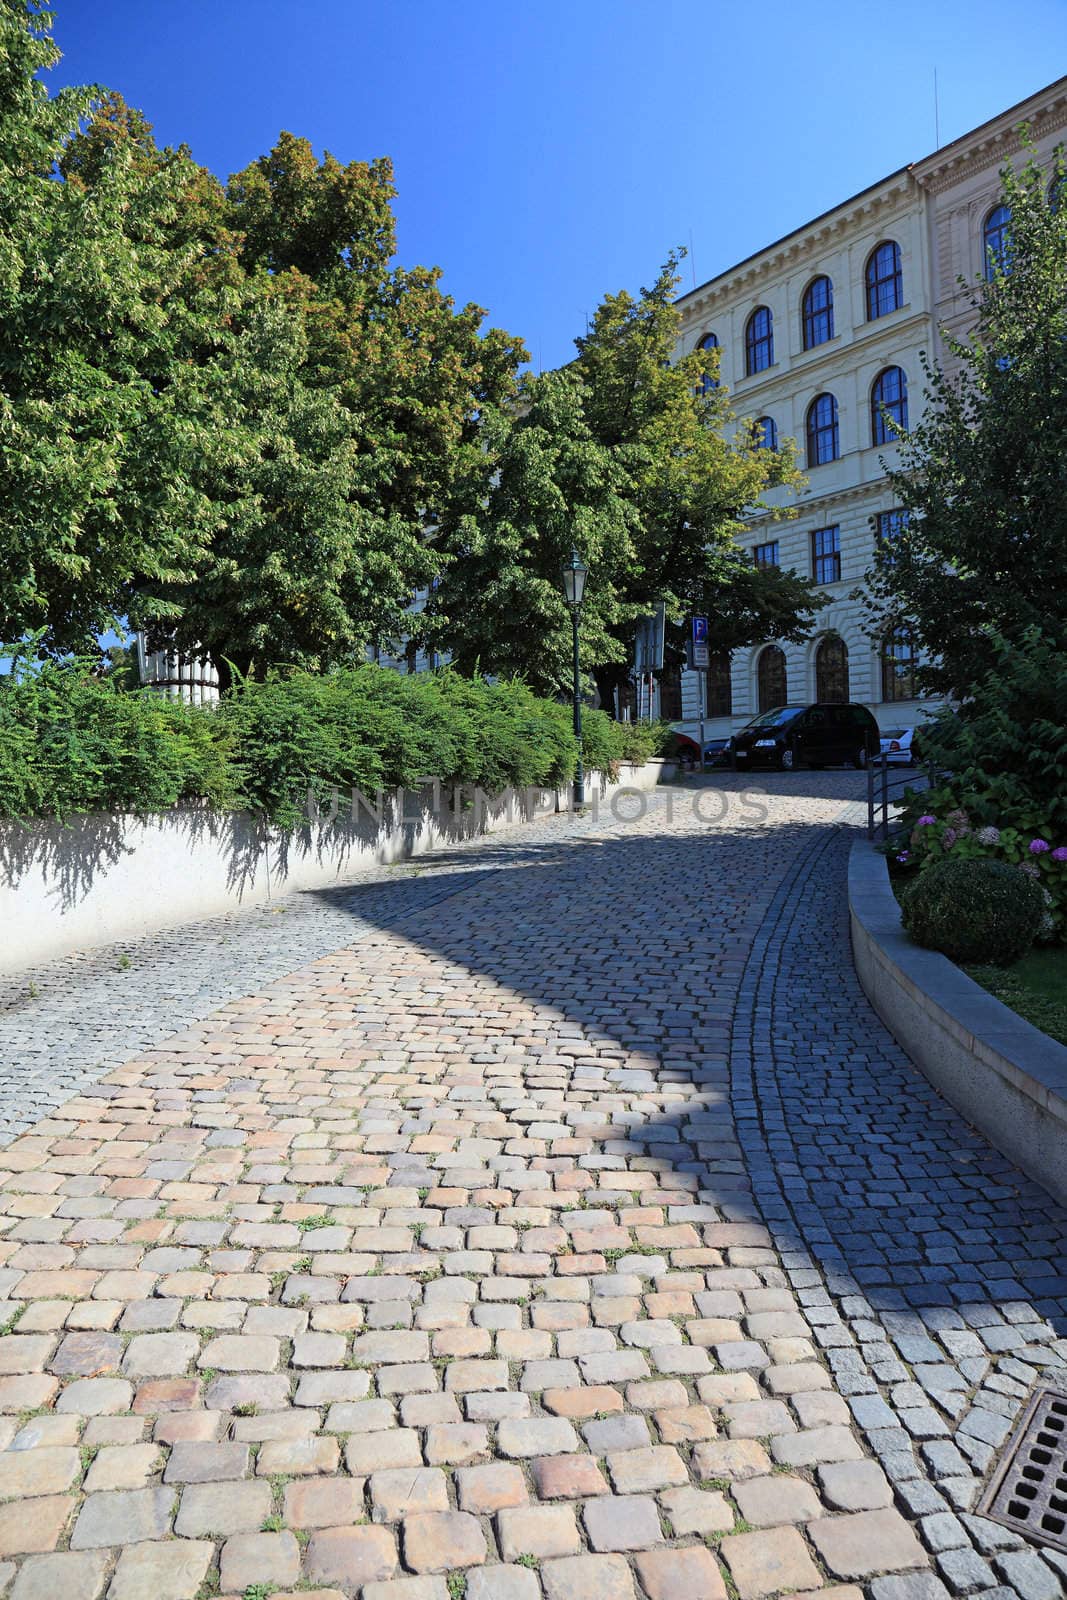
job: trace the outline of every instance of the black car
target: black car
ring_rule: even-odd
[[[733,736],[732,751],[734,765],[739,771],[766,765],[788,770],[804,765],[815,769],[836,764],[851,764],[863,769],[880,748],[880,735],[876,719],[866,707],[858,704],[819,703],[780,707],[762,713]]]

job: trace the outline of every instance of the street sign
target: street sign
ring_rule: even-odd
[[[708,636],[708,620],[706,616],[694,616],[692,618],[692,639],[694,645],[702,645],[706,648]]]
[[[695,670],[706,670],[708,666],[708,646],[706,642],[694,639],[692,646],[692,665]]]

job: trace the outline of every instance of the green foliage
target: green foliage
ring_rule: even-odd
[[[944,368],[927,367],[928,408],[899,445],[899,464],[889,463],[889,477],[910,521],[902,536],[878,551],[868,582],[871,631],[904,623],[931,660],[920,673],[927,687],[966,697],[996,658],[998,637],[1016,644],[1030,628],[1061,641],[1067,633],[1067,492],[1067,205],[1049,203],[1064,174],[1061,153],[1051,175],[1030,158],[1019,173],[1003,169],[1001,199],[1011,212],[1011,234],[1004,267],[970,287],[975,326],[969,339],[947,341],[949,354]]]
[[[65,817],[78,812],[153,812],[198,799],[222,808],[233,804],[236,794],[230,767],[227,733],[207,711],[181,706],[147,692],[127,693],[109,676],[96,676],[86,661],[66,665],[15,658],[11,672],[0,678],[0,816],[23,818],[36,816]]]
[[[1009,969],[987,966],[968,967],[968,974],[996,997],[1036,1027],[1060,1043],[1067,1046],[1067,949],[1035,949]]]
[[[568,368],[522,381],[521,404],[485,410],[482,431],[484,449],[455,480],[435,542],[444,566],[422,624],[424,638],[451,654],[461,671],[522,675],[544,694],[567,692],[571,671],[571,629],[559,571],[575,545],[589,568],[580,638],[582,670],[595,679],[604,707],[627,674],[636,623],[661,599],[675,622],[695,610],[708,614],[711,634],[726,648],[767,637],[802,638],[822,600],[806,580],[753,567],[735,547],[746,514],[770,488],[799,481],[791,449],[760,451],[747,428],[726,435],[733,419],[725,389],[704,387],[705,351],[675,360],[680,317],[674,305],[678,261],[673,257],[637,300],[626,293],[606,297]]]
[[[289,830],[304,825],[310,813],[349,815],[353,789],[375,808],[382,792],[440,779],[447,804],[454,785],[495,794],[509,787],[561,788],[570,782],[578,760],[569,705],[539,698],[522,681],[490,684],[448,672],[404,676],[369,664],[318,675],[299,669],[235,683],[214,712],[184,706],[146,691],[124,690],[122,670],[103,673],[88,662],[27,659],[17,656],[12,673],[0,675],[0,817],[65,817],[78,812],[157,812],[190,802],[249,811]],[[583,719],[583,756],[587,770],[616,771],[620,761],[645,759],[662,741],[662,729],[617,725],[601,712],[587,711]]]
[[[98,634],[125,621],[183,649],[206,650],[228,684],[231,660],[246,677],[283,664],[318,669],[359,658],[366,643],[388,640],[400,627],[413,588],[428,583],[436,562],[425,536],[426,515],[479,451],[479,416],[508,399],[524,352],[518,341],[484,326],[480,307],[455,308],[434,270],[393,268],[392,172],[388,161],[341,163],[288,134],[225,188],[185,150],[158,149],[145,119],[112,93],[64,90],[51,100],[38,74],[57,59],[46,14],[15,0],[1,0],[0,13],[0,497],[5,513],[0,532],[0,641],[34,636],[43,655],[91,650]]]
[[[1002,861],[962,860],[941,860],[931,864],[907,890],[902,899],[902,921],[907,932],[918,944],[940,951],[954,961],[1007,965],[1023,956],[1033,944],[1045,913],[1044,900],[1036,884]]]
[[[948,775],[932,789],[907,795],[902,819],[910,830],[907,848],[896,855],[910,873],[942,859],[993,859],[1021,869],[1037,881],[1046,896],[1047,919],[1040,936],[1067,938],[1067,739],[1064,734],[1064,708],[1067,704],[1067,653],[1032,629],[1015,646],[993,639],[994,663],[958,711],[944,710],[923,729],[923,756]]]

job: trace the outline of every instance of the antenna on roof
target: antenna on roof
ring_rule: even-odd
[[[938,74],[936,64],[933,71],[934,105],[935,129],[935,149],[940,149],[939,114],[938,81]]]

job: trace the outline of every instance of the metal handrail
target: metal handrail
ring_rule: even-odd
[[[887,842],[903,831],[896,797],[906,789],[921,790],[935,786],[944,775],[932,765],[924,769],[904,768],[898,763],[890,763],[884,754],[870,757],[867,767],[867,836],[870,841]]]

